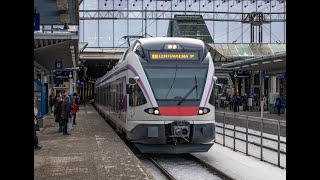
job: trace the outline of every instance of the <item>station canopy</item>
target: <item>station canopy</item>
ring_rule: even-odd
[[[78,35],[74,33],[34,33],[34,60],[49,70],[54,70],[56,61],[62,62],[62,68],[70,68],[77,67],[79,63],[79,44]]]

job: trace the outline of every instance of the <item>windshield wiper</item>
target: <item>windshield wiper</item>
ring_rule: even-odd
[[[171,85],[166,95],[166,99],[167,97],[168,96],[170,91],[171,91],[172,88],[176,78],[177,68],[177,62],[176,65],[175,75]]]
[[[197,88],[198,84],[197,86],[197,80],[195,75],[195,85],[191,88],[193,89],[190,89],[188,93],[177,103],[177,105],[181,105],[182,102],[186,100],[187,97],[191,94],[194,89],[196,89],[196,94],[198,94]]]

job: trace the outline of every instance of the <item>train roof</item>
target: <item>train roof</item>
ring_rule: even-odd
[[[149,38],[145,38],[137,40],[141,42],[141,46],[145,49],[151,50],[152,49],[161,49],[163,48],[163,44],[168,44],[172,43],[172,44],[176,43],[180,44],[185,48],[190,48],[203,49],[205,46],[204,42],[202,40],[190,38],[180,37],[153,37]]]

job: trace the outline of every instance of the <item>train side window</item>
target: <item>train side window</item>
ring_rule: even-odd
[[[213,86],[211,94],[209,99],[209,103],[214,106],[215,106],[215,91],[216,87],[214,86]]]
[[[139,106],[147,103],[147,101],[140,87],[138,85],[136,88],[136,91],[132,92],[134,93],[129,94],[129,106],[136,107],[134,106]]]

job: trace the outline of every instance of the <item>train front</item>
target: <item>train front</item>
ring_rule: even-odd
[[[136,129],[139,134],[135,145],[144,153],[177,153],[206,152],[212,147],[215,136],[215,112],[213,87],[215,83],[214,67],[211,56],[203,42],[199,40],[186,38],[171,38],[174,40],[160,43],[155,41],[141,44],[146,61],[140,61],[146,76],[152,92],[148,96],[154,102],[152,107],[144,108],[144,116],[150,122],[138,125]]]

